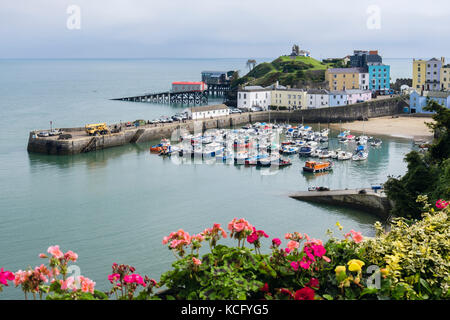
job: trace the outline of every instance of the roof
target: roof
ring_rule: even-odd
[[[346,95],[349,94],[345,91],[330,91],[329,94],[332,95]]]
[[[178,81],[176,82],[172,82],[172,85],[200,85],[205,83],[201,81],[194,82],[196,81]]]
[[[200,112],[216,110],[228,109],[228,108],[225,104],[221,104],[219,105],[215,105],[203,106],[188,108],[188,110],[190,110],[193,112]]]
[[[329,93],[327,90],[323,89],[309,89],[308,91],[307,89],[307,94],[325,94],[325,95]]]
[[[424,92],[424,96],[427,96],[433,98],[446,98],[450,96],[450,92],[442,91],[427,91],[429,92]]]
[[[367,93],[371,93],[371,91],[370,90],[354,89],[350,89],[345,91],[349,94],[354,94]]]
[[[203,71],[201,72],[202,74],[205,73],[220,74],[227,74],[227,72],[225,71]]]
[[[327,69],[327,72],[330,73],[335,74],[352,73],[359,73],[364,72],[364,68],[352,67],[354,68],[333,68]]]

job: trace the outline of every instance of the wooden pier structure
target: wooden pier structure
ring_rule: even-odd
[[[177,104],[197,105],[208,104],[208,91],[196,91],[176,92],[166,91],[168,92],[154,93],[148,93],[143,95],[137,96],[128,97],[111,99],[112,100],[116,100],[138,102],[161,103],[174,104],[179,103]]]

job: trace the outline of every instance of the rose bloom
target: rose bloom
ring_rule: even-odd
[[[281,241],[279,238],[276,238],[272,239],[272,244],[276,246],[280,246],[282,242]]]
[[[197,265],[201,265],[202,264],[201,260],[198,259],[194,257],[192,259],[194,264]]]

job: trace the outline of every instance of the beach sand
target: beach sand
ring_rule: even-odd
[[[394,118],[390,117],[371,118],[367,121],[357,121],[339,124],[330,124],[331,127],[339,130],[342,124],[342,129],[349,130],[353,133],[363,133],[367,135],[384,135],[401,138],[417,140],[423,139],[424,140],[432,140],[433,134],[425,124],[425,122],[433,122],[432,118],[410,117],[400,117]]]

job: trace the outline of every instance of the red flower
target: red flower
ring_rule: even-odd
[[[295,300],[314,300],[315,291],[308,287],[305,287],[301,289],[296,291],[294,297]]]
[[[268,293],[269,291],[269,287],[267,283],[266,282],[263,286],[263,287],[260,288],[260,291]]]
[[[317,278],[311,278],[309,282],[306,285],[306,286],[317,290],[318,288],[319,290],[319,282]]]

